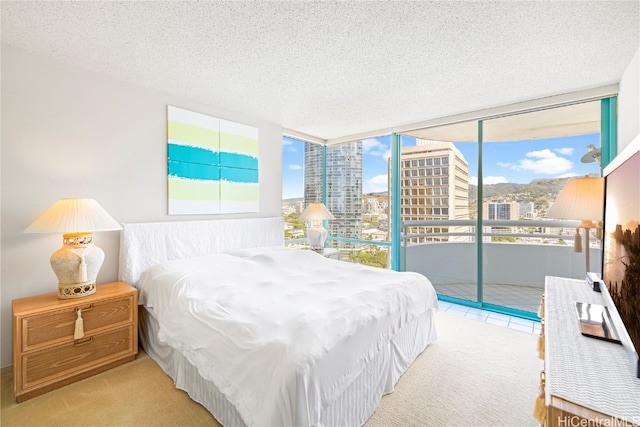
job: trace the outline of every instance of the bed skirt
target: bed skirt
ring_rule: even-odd
[[[437,338],[434,320],[435,310],[429,310],[400,329],[368,362],[367,366],[334,402],[322,410],[319,426],[362,426],[375,411],[383,395],[391,392],[400,377],[424,349]],[[225,427],[246,425],[235,408],[211,381],[206,380],[200,376],[197,369],[180,353],[157,339],[158,325],[156,319],[145,310],[144,306],[139,306],[139,335],[141,344],[146,353],[172,378],[177,388],[185,391],[195,401],[202,405]]]

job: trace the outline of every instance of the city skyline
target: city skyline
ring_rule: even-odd
[[[589,151],[587,147],[590,143],[600,147],[600,134],[594,133],[583,135],[535,140],[488,143],[483,144],[483,159],[484,181],[486,185],[501,183],[527,183],[539,178],[559,178],[584,175],[601,172],[596,162],[588,163],[581,163],[580,158]],[[388,183],[387,162],[390,154],[391,136],[363,139],[363,193],[374,193],[386,191]],[[283,199],[304,197],[304,142],[283,136]],[[477,143],[453,143],[463,154],[469,165],[469,184],[477,185]],[[401,142],[403,147],[416,145],[415,138],[402,135]]]

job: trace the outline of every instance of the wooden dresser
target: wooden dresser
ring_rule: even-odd
[[[124,282],[97,285],[95,294],[82,298],[62,300],[54,293],[12,300],[13,352],[13,372],[14,394],[18,402],[23,401],[135,359],[138,349],[138,315],[137,290]],[[81,328],[81,338],[74,338],[77,323]],[[82,320],[78,321],[78,310]]]
[[[580,330],[575,306],[575,302],[598,304],[604,304],[601,294],[593,291],[585,281],[548,276],[545,283],[544,306],[544,362],[546,421],[545,425],[562,427],[577,426],[640,426],[640,379],[636,377],[631,361],[621,345],[583,336]]]

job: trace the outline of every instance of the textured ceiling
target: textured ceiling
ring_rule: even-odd
[[[536,1],[334,2],[153,2],[1,2],[2,42],[150,88],[157,89],[278,124],[295,131],[324,139],[334,138],[619,82],[623,73],[640,44],[639,1]]]

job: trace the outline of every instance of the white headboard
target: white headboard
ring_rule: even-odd
[[[266,246],[284,246],[284,221],[282,217],[269,218],[162,222],[121,224],[123,227],[120,238],[119,280],[135,284],[146,269],[158,263],[170,260],[202,256],[217,253],[224,253],[246,248]]]

